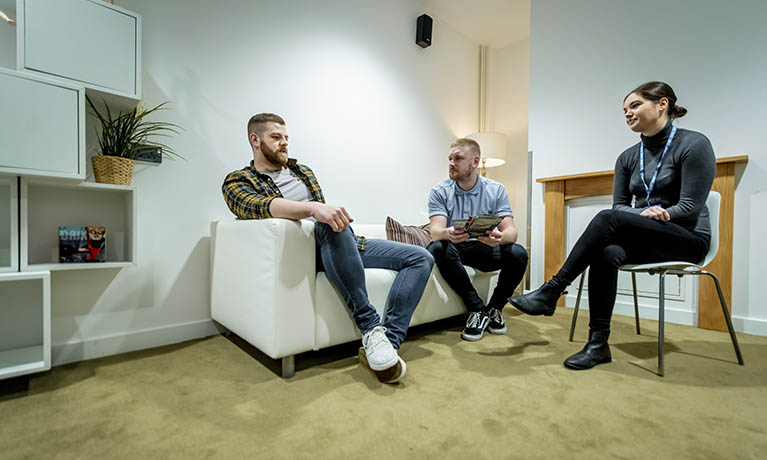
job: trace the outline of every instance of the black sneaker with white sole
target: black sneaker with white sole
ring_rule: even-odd
[[[501,310],[494,308],[489,308],[488,316],[489,318],[489,323],[487,329],[489,333],[494,334],[501,335],[507,333],[507,328]]]
[[[485,330],[488,326],[489,322],[489,318],[487,312],[481,309],[480,311],[472,312],[469,316],[465,327],[461,335],[462,339],[470,341],[477,341],[482,338]]]

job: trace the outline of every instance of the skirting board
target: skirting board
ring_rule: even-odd
[[[57,344],[52,345],[52,366],[108,356],[123,353],[163,346],[190,340],[202,338],[219,334],[211,319],[136,331],[125,334],[119,334]]]
[[[667,322],[692,326],[697,324],[697,319],[694,312],[687,309],[677,308],[676,302],[667,302],[665,310],[665,317]],[[634,308],[633,301],[625,302],[627,301],[617,300],[614,309],[613,314],[634,317]],[[658,320],[658,307],[654,305],[644,305],[640,297],[639,313],[640,318],[654,320]],[[565,295],[565,306],[573,308],[576,300],[576,296]],[[580,310],[583,312],[588,312],[588,298],[585,294],[581,300],[581,306]],[[588,318],[588,313],[585,313],[584,318]],[[581,316],[579,313],[579,321]]]
[[[767,336],[767,319],[747,318],[736,316],[732,317],[733,326],[737,332],[741,332],[761,336]]]
[[[735,331],[750,334],[762,336],[767,336],[767,319],[751,318],[734,315],[732,321]],[[666,321],[673,323],[691,326],[697,326],[697,318],[694,312],[688,310],[676,309],[667,307],[665,313]],[[651,305],[642,305],[640,300],[639,312],[640,318],[654,320],[658,320],[658,307]],[[633,303],[617,301],[614,308],[614,314],[632,317],[634,316],[634,307]],[[579,314],[579,325],[581,321],[588,322],[588,300],[585,295],[581,301],[581,306]],[[575,296],[567,296],[566,297],[566,304],[567,308],[574,308],[575,300]]]

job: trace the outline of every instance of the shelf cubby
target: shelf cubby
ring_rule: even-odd
[[[9,176],[0,176],[0,273],[18,271],[18,219],[17,178]]]
[[[127,267],[135,264],[136,244],[136,191],[134,187],[85,182],[74,184],[69,184],[22,178],[21,185],[20,259],[22,271],[51,270],[68,270]],[[106,263],[60,263],[58,256],[58,226],[106,226]]]
[[[101,0],[18,0],[16,10],[17,32],[17,67],[19,71],[54,77],[67,80],[104,94],[125,98],[138,102],[141,94],[141,17],[132,12]],[[109,37],[109,40],[98,40],[93,37]]]
[[[51,368],[50,272],[27,272],[25,273],[8,273],[0,274],[0,343],[0,379],[4,379],[47,370]]]

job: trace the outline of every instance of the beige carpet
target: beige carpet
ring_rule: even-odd
[[[487,336],[477,344],[460,340],[460,322],[453,320],[414,330],[400,352],[409,365],[405,382],[394,386],[381,384],[357,365],[355,344],[298,356],[296,378],[284,381],[273,372],[278,366],[236,339],[217,337],[59,367],[30,379],[28,390],[12,392],[19,382],[0,382],[0,459],[44,459],[349,458],[487,458],[540,459],[561,458],[714,459],[767,458],[767,338],[739,334],[746,366],[738,366],[727,334],[668,324],[666,335],[666,378],[656,377],[656,322],[644,321],[645,335],[636,336],[631,318],[615,317],[611,342],[615,361],[590,371],[573,372],[563,368],[560,361],[583,345],[587,318],[582,319],[574,344],[566,341],[571,309],[560,310],[553,318],[526,318],[506,309],[509,331],[506,336]]]

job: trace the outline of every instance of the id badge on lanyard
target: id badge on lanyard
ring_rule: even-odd
[[[646,183],[645,176],[644,149],[644,145],[640,141],[640,160],[639,158],[640,166],[640,177],[646,191],[646,201],[649,208],[650,204],[649,200],[657,178],[658,173],[661,167],[668,150],[677,130],[677,126],[673,126],[672,130],[666,143],[664,149],[656,167],[649,185]]]

